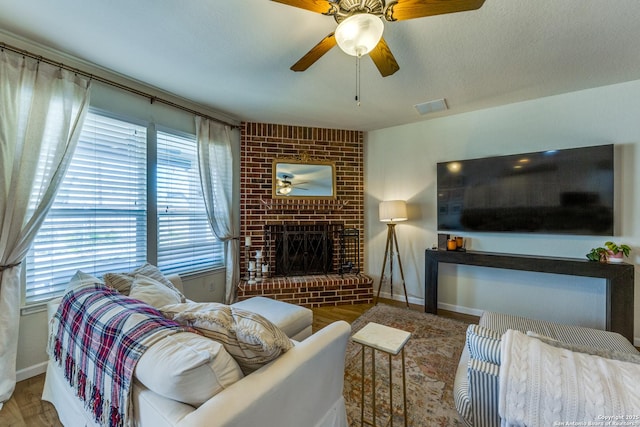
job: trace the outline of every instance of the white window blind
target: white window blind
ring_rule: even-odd
[[[198,271],[223,266],[223,245],[214,235],[209,224],[203,199],[198,169],[197,150],[197,143],[194,135],[181,135],[158,131],[157,136],[157,163],[158,245],[158,266],[164,273],[181,273]]]
[[[97,276],[110,271],[128,271],[146,261],[146,128],[89,111],[86,119],[73,160],[47,217],[27,257],[25,303],[34,303],[46,300],[61,293],[78,269]]]

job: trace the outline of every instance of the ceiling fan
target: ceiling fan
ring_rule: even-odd
[[[271,0],[276,2],[326,15],[333,16],[338,24],[336,30],[328,35],[291,67],[292,71],[304,71],[337,44],[345,53],[359,57],[368,53],[383,77],[391,75],[398,71],[399,67],[390,49],[382,36],[383,28],[382,18],[389,22],[478,9],[482,6],[485,0]]]
[[[277,188],[276,192],[280,195],[288,195],[293,191],[294,185],[292,181],[293,175],[282,174],[282,178],[277,178]],[[305,188],[297,186],[306,182],[299,182],[294,187],[301,190],[308,190]]]

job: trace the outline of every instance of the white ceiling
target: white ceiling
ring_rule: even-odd
[[[385,38],[401,68],[396,74],[383,79],[369,58],[363,58],[361,69],[361,107],[355,104],[355,59],[334,48],[305,72],[295,73],[288,68],[337,26],[333,18],[266,0],[55,0],[0,0],[0,30],[35,41],[211,108],[238,120],[363,130],[371,130],[576,90],[640,79],[640,0],[487,0],[479,10],[389,23],[385,23]],[[414,109],[414,104],[445,97],[450,110],[421,117]]]

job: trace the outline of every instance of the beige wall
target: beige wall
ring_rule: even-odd
[[[385,242],[385,226],[378,221],[377,208],[380,200],[403,199],[408,200],[410,220],[397,226],[401,255],[410,299],[418,304],[424,302],[424,250],[436,243],[436,162],[452,160],[611,143],[616,145],[617,166],[616,185],[616,241],[629,244],[633,249],[629,262],[637,264],[640,259],[640,197],[634,183],[640,182],[640,80],[632,82],[550,97],[369,132],[365,144],[365,188],[366,272],[376,279],[373,291],[377,290]],[[603,328],[605,308],[604,280],[463,266],[444,265],[440,268],[439,307],[476,314],[485,309],[510,312]],[[583,258],[592,247],[602,246],[607,237],[464,233],[471,241],[471,250]],[[636,266],[635,336],[640,338],[640,299],[638,270]]]

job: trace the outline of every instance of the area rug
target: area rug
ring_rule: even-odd
[[[378,304],[359,317],[352,325],[353,334],[370,322],[374,322],[410,332],[412,335],[405,347],[405,355],[408,425],[413,427],[434,426],[461,426],[453,401],[453,384],[456,370],[465,339],[467,324],[462,322],[425,313],[387,305]],[[345,371],[344,393],[350,427],[360,426],[361,414],[361,358],[362,346],[350,340],[347,349]],[[386,425],[389,415],[389,382],[388,355],[376,350],[376,415],[377,425]],[[400,355],[392,357],[393,401],[393,425],[404,426],[402,390],[402,360]],[[372,382],[370,349],[366,348],[365,357],[365,420],[371,422],[372,414],[370,401]]]

